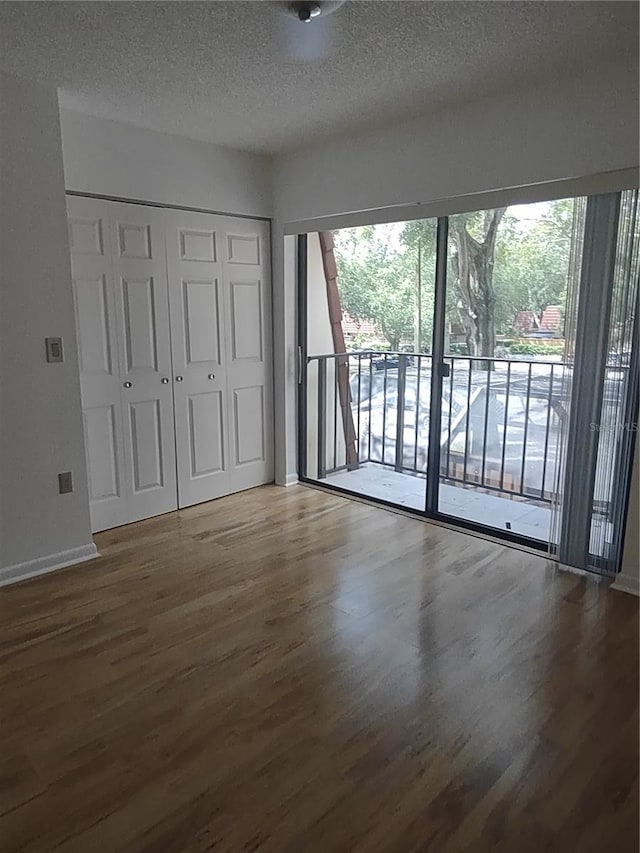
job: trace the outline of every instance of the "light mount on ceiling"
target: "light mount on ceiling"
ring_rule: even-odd
[[[310,23],[314,17],[318,17],[321,13],[321,8],[317,2],[294,2],[289,4],[293,11],[301,22],[306,23]]]
[[[344,4],[345,0],[286,0],[276,4],[281,11],[288,15],[296,18],[303,23],[309,23],[320,17],[325,17],[330,14]]]

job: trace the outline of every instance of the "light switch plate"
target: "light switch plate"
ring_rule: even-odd
[[[72,476],[71,472],[58,473],[59,494],[67,494],[73,492]]]
[[[50,363],[59,363],[63,362],[63,352],[62,337],[45,337],[46,351],[46,360]]]

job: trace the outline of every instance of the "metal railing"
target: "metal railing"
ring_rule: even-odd
[[[445,357],[445,377],[442,382],[440,449],[440,481],[545,504],[554,499],[558,461],[558,441],[563,420],[567,417],[566,373],[571,367],[560,362],[461,356]],[[425,477],[427,469],[432,361],[431,355],[370,350],[308,357],[307,374],[309,407],[307,425],[316,424],[314,468],[310,475],[322,479],[337,471],[350,470],[369,463],[387,466],[398,472]]]

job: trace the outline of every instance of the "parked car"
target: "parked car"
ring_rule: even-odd
[[[385,356],[380,356],[373,359],[372,363],[374,370],[381,371],[381,370],[398,369],[400,365],[400,355],[395,353]],[[406,366],[413,365],[414,361],[413,356],[407,355],[405,359]]]
[[[379,461],[389,464],[394,464],[397,435],[397,390],[375,394],[369,403],[361,408],[359,421],[361,433],[361,458],[367,458],[369,453],[374,461]],[[404,464],[409,468],[415,467],[417,471],[426,471],[429,430],[429,402],[423,398],[417,399],[415,388],[407,388],[405,392],[403,435],[402,439]],[[460,414],[466,411],[467,397],[464,390],[454,389],[452,401],[447,389],[443,395],[442,406],[442,439],[447,434],[450,411],[453,421]],[[464,434],[452,436],[452,449],[463,449]],[[354,419],[358,419],[357,409],[354,413]]]

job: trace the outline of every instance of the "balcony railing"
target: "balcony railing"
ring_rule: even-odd
[[[444,359],[449,371],[442,383],[440,450],[440,479],[444,482],[544,504],[552,501],[556,487],[559,435],[568,410],[566,373],[572,369],[561,362],[457,356]],[[313,356],[308,359],[308,430],[315,422],[316,434],[309,443],[311,466],[318,479],[368,463],[392,467],[395,471],[422,477],[426,476],[429,439],[432,357],[426,354],[373,351]]]

